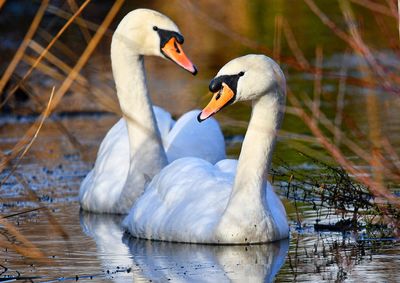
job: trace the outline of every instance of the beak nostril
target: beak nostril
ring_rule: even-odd
[[[174,41],[174,45],[176,53],[179,53],[177,54],[181,53],[179,48],[176,42],[177,41]]]
[[[215,100],[219,100],[220,99],[223,92],[224,87],[223,83],[215,98]]]

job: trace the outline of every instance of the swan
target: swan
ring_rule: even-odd
[[[239,160],[222,160],[214,165],[204,159],[187,157],[176,160],[163,169],[149,184],[144,193],[135,203],[123,222],[123,227],[136,237],[166,241],[217,244],[265,243],[287,238],[290,233],[284,206],[270,184],[266,179],[271,162],[277,132],[281,123],[286,96],[286,87],[285,78],[279,66],[271,59],[263,55],[247,55],[228,62],[211,82],[209,88],[214,94],[213,98],[198,116],[199,122],[207,119],[225,106],[238,101],[251,100],[253,104],[251,119],[243,143]]]
[[[87,211],[102,213],[116,213],[121,214],[128,213],[137,197],[141,195],[146,184],[168,163],[185,156],[194,156],[203,158],[213,163],[225,158],[225,148],[223,135],[217,122],[213,120],[204,127],[199,126],[195,119],[200,111],[196,110],[186,113],[176,123],[168,112],[158,107],[153,107],[147,91],[146,80],[144,69],[144,56],[151,55],[169,59],[191,73],[196,75],[197,69],[187,57],[183,51],[181,46],[184,40],[177,26],[167,17],[155,11],[146,9],[137,9],[127,14],[119,24],[113,36],[111,46],[111,56],[113,75],[115,80],[118,98],[123,116],[108,132],[100,146],[94,167],[81,183],[79,197],[81,208]]]

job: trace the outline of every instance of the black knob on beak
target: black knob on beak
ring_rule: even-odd
[[[209,90],[213,93],[217,92],[221,89],[222,85],[222,80],[218,78],[214,78],[210,83],[209,86]]]

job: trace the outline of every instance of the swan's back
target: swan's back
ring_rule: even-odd
[[[234,179],[236,172],[237,160],[221,160],[215,166],[206,161],[195,158],[183,158],[175,161],[166,167],[151,181],[143,195],[137,200],[130,212],[123,222],[123,227],[136,237],[159,240],[181,242],[216,243],[220,240],[217,230],[226,208],[232,191]],[[285,210],[279,198],[275,193],[269,182],[266,187],[267,204],[271,207],[270,211],[281,235],[285,235],[287,223]],[[246,207],[238,208],[246,214]]]
[[[195,158],[183,158],[173,162],[162,170],[151,182],[144,193],[137,201],[122,224],[136,237],[170,241],[187,242],[200,242],[211,237],[227,203],[233,183],[233,178],[232,174],[222,172],[209,162]]]
[[[186,113],[181,117],[179,119],[169,133],[164,144],[165,149],[170,163],[175,160],[185,157],[197,157],[208,161],[213,164],[225,158],[226,159],[224,138],[218,122],[214,119],[210,119],[201,124],[197,122],[197,117],[201,110],[193,110]]]

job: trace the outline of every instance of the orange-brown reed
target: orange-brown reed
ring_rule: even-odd
[[[365,78],[354,78],[346,75],[347,71],[343,67],[339,75],[330,73],[330,71],[322,68],[323,52],[321,47],[316,46],[315,66],[312,66],[304,55],[298,44],[288,21],[280,15],[276,17],[275,24],[274,49],[272,50],[260,43],[231,29],[216,19],[212,18],[193,1],[187,0],[181,0],[182,5],[189,10],[212,28],[239,43],[255,51],[264,53],[294,69],[313,74],[314,78],[314,94],[312,100],[309,95],[302,93],[296,94],[289,90],[288,96],[289,106],[286,111],[301,118],[312,134],[336,162],[358,181],[367,186],[376,198],[400,207],[400,199],[389,190],[387,183],[399,183],[400,177],[400,158],[388,139],[372,132],[378,130],[370,124],[369,131],[369,137],[374,136],[376,141],[371,141],[379,144],[379,148],[371,144],[371,151],[362,147],[358,141],[347,136],[341,129],[343,123],[348,125],[352,131],[360,132],[358,128],[343,112],[343,102],[346,85],[358,85],[371,90],[382,89],[395,96],[400,96],[399,86],[400,78],[397,73],[387,69],[375,58],[371,49],[363,39],[355,23],[354,13],[349,1],[369,9],[374,13],[394,18],[399,18],[397,8],[388,1],[388,5],[367,0],[349,0],[338,1],[343,15],[343,21],[347,26],[347,31],[343,30],[320,9],[313,0],[304,0],[305,3],[316,16],[331,30],[333,35],[348,45],[348,53],[356,54],[367,63],[367,69],[360,70]],[[339,85],[338,102],[338,112],[334,122],[330,121],[320,110],[321,79],[337,79]],[[343,152],[343,147],[351,151],[372,168],[371,172],[346,158]],[[285,39],[293,55],[283,55],[280,50],[281,43],[275,41]],[[369,112],[373,119],[379,120],[379,113]],[[377,111],[378,107],[372,107],[375,102],[371,101],[371,110]],[[395,48],[399,49],[399,44],[395,43]],[[370,119],[368,123],[373,123]]]
[[[33,37],[37,31],[44,13],[48,10],[49,0],[43,0],[20,46],[0,79],[0,94],[14,72],[19,63],[23,60],[31,65],[30,69],[25,73],[21,80],[12,86],[1,106],[2,107],[7,101],[31,74],[34,70],[38,70],[51,76],[56,80],[61,80],[61,84],[57,89],[53,89],[46,107],[36,121],[26,132],[17,144],[11,149],[10,153],[6,155],[2,153],[0,163],[0,171],[1,173],[12,160],[13,162],[10,172],[1,181],[0,186],[14,173],[22,159],[32,146],[42,127],[44,122],[52,113],[60,102],[65,93],[70,89],[75,81],[84,86],[87,85],[87,81],[79,74],[80,70],[84,67],[94,50],[106,32],[109,33],[108,28],[124,2],[124,0],[116,0],[106,16],[100,25],[92,25],[96,31],[92,38],[86,28],[84,20],[79,17],[81,13],[92,0],[86,0],[79,8],[74,0],[69,0],[68,3],[73,13],[68,20],[55,36],[51,37],[47,46],[43,47],[33,40]],[[24,256],[41,261],[48,261],[46,255],[33,244],[23,235],[19,231],[7,218],[40,209],[45,212],[49,222],[56,232],[65,239],[68,239],[68,235],[62,226],[52,214],[48,208],[40,203],[36,194],[29,186],[22,176],[17,175],[16,179],[24,188],[28,195],[29,200],[37,203],[38,207],[10,215],[4,215],[0,217],[0,224],[16,239],[18,244],[12,243],[5,240],[0,240],[0,246],[6,248],[12,249]],[[53,55],[49,50],[55,45],[63,46],[59,39],[68,27],[77,20],[79,20],[87,43],[87,47],[79,57],[74,66],[70,67]],[[59,122],[55,122],[60,131],[67,136],[70,141],[79,149],[79,143],[67,129]],[[65,77],[61,76],[55,72],[51,72],[48,66],[42,63],[44,59],[52,63],[65,73]],[[29,47],[40,55],[36,58],[33,58],[25,52]],[[32,96],[33,101],[38,105],[43,105],[43,101],[31,93],[28,94]],[[113,100],[111,104],[111,109],[118,110]],[[6,0],[0,0],[0,9],[1,9]],[[41,34],[47,34],[43,30]],[[110,103],[109,100],[103,103]]]

